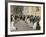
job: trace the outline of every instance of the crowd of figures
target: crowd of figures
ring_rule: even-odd
[[[25,21],[26,24],[31,28],[33,28],[33,30],[40,30],[41,28],[40,27],[40,23],[39,23],[41,18],[39,17],[41,16],[36,16],[30,15],[32,16],[28,15],[25,15],[27,16],[23,15],[19,16],[15,15],[16,16],[11,15],[11,18],[12,26],[15,26],[13,25],[14,23],[17,24],[20,20]],[[14,30],[18,28],[13,27],[13,31]]]

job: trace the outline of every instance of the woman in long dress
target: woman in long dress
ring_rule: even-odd
[[[14,25],[14,18],[15,17],[11,16],[11,22],[10,29],[11,31],[15,31],[16,29],[16,27]]]
[[[33,20],[35,21],[35,22],[33,26],[33,30],[40,30],[40,26],[39,21],[40,23],[40,17],[38,16],[34,18],[37,18]]]

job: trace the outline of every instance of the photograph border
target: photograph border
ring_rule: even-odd
[[[32,35],[38,35],[45,34],[45,3],[43,2],[35,2],[23,1],[12,1],[8,0],[10,1],[5,0],[5,36],[21,36]],[[13,2],[22,3],[26,3],[37,4],[43,4],[43,25],[44,23],[43,28],[43,33],[39,33],[27,34],[22,34],[12,35],[8,35],[8,2]]]

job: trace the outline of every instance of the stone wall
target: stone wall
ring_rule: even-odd
[[[32,15],[37,16],[41,16],[41,7],[39,6],[24,6],[22,11],[23,15]],[[11,6],[11,14],[15,15],[16,14],[15,9],[13,12],[13,8],[14,10],[16,6]],[[19,14],[20,14],[20,13],[19,12]]]
[[[35,7],[31,6],[33,7],[24,7],[23,12],[24,15],[30,15],[41,16],[41,7]],[[37,8],[38,8],[38,9],[37,10]]]

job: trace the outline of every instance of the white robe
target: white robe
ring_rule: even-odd
[[[35,22],[33,26],[33,30],[36,30],[37,22]]]
[[[11,22],[11,28],[10,26],[11,30],[12,31],[16,30],[16,27],[12,26],[14,25],[14,21]]]

